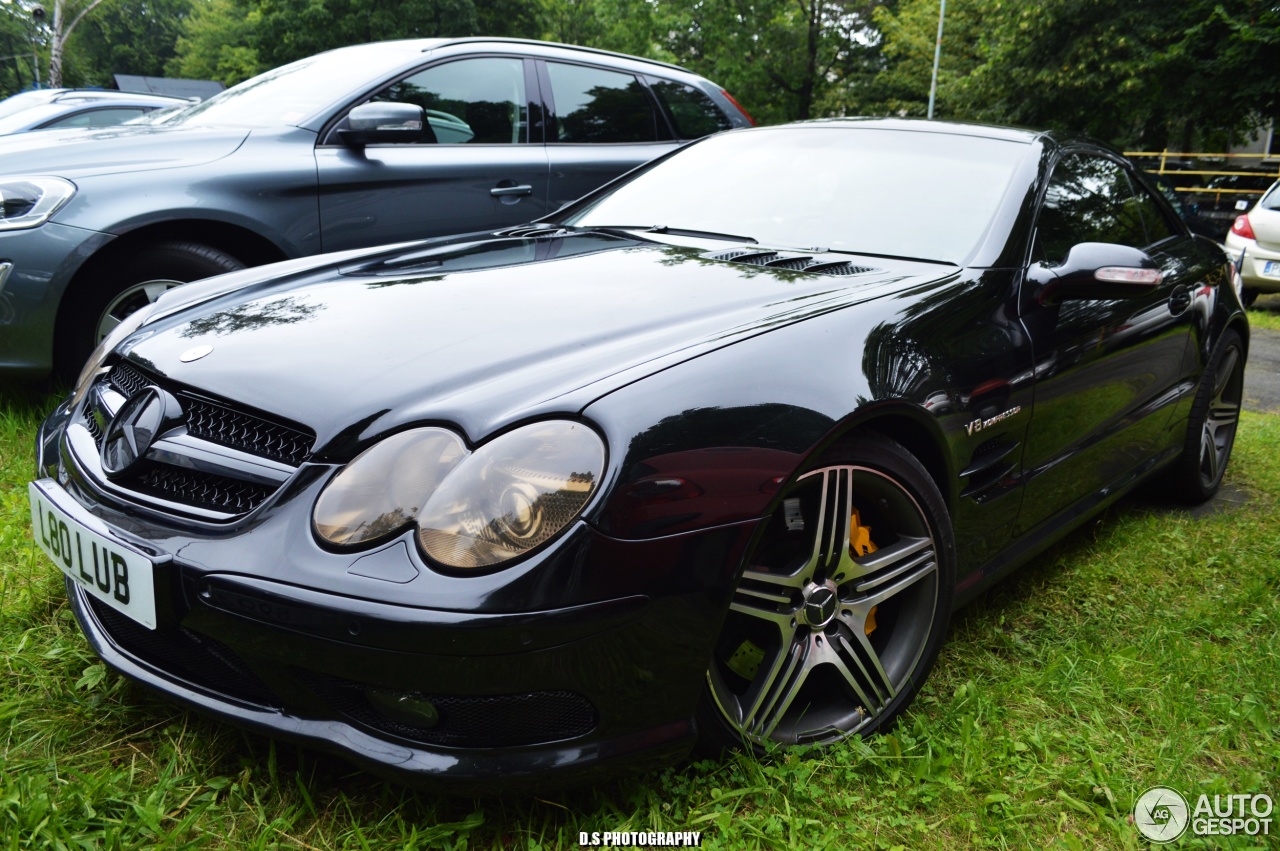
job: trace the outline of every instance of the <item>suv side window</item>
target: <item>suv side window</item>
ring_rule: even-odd
[[[634,75],[595,68],[547,61],[546,66],[551,85],[556,114],[555,129],[549,141],[565,143],[622,143],[649,142],[658,140],[657,121],[651,101],[640,82]]]
[[[83,112],[64,117],[42,125],[40,129],[112,126],[143,115],[149,110],[139,107],[113,107]]]
[[[1033,259],[1060,265],[1071,247],[1082,242],[1106,242],[1141,247],[1148,243],[1138,202],[1122,169],[1117,163],[1103,157],[1084,154],[1068,154],[1055,167],[1038,217]]]
[[[708,95],[694,86],[667,80],[648,78],[651,89],[672,118],[677,136],[681,139],[694,139],[717,132],[731,129],[733,125],[725,114],[715,104]]]
[[[416,104],[423,108],[438,144],[514,144],[527,142],[528,137],[528,108],[523,59],[503,57],[483,57],[455,61],[435,66],[392,84],[376,94],[370,100]]]

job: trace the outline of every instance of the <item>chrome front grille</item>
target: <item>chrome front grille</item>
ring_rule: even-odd
[[[228,520],[255,510],[289,478],[311,453],[315,436],[302,428],[226,403],[167,386],[128,362],[120,362],[94,385],[79,416],[89,438],[69,441],[84,467],[104,488],[133,500],[205,519]],[[109,423],[126,401],[152,385],[169,392],[181,407],[180,419],[154,438],[137,464],[110,478],[103,472],[99,456]]]

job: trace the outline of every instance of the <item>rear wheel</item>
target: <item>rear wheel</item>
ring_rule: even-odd
[[[700,744],[709,751],[744,745],[758,748],[770,742],[785,744],[823,744],[885,730],[912,700],[935,661],[949,618],[955,581],[954,548],[948,512],[935,484],[918,462],[896,442],[870,434],[841,446],[795,482],[759,537],[734,596],[709,669],[699,716]]]
[[[73,378],[97,344],[126,317],[155,300],[168,289],[208,277],[245,268],[245,264],[224,252],[198,242],[164,242],[138,251],[104,276],[92,291],[79,293],[79,302],[70,305],[59,338],[59,348],[56,354],[58,372],[65,377]]]
[[[1237,429],[1242,402],[1245,358],[1242,340],[1235,330],[1228,329],[1223,335],[1207,364],[1193,403],[1182,454],[1170,473],[1169,483],[1175,495],[1184,502],[1199,503],[1210,499],[1219,489],[1229,461]]]

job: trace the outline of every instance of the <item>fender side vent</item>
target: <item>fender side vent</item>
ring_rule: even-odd
[[[1020,443],[998,437],[987,441],[976,448],[968,466],[960,474],[960,478],[964,481],[960,496],[964,498],[972,498],[982,501],[996,494],[989,492],[1017,466],[1012,458]]]

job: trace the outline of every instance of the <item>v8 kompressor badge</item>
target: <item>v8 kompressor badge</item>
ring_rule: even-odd
[[[966,425],[966,430],[969,435],[972,435],[1021,412],[1021,406],[1016,406],[1007,410],[992,417],[984,419],[979,418],[972,421]]]

